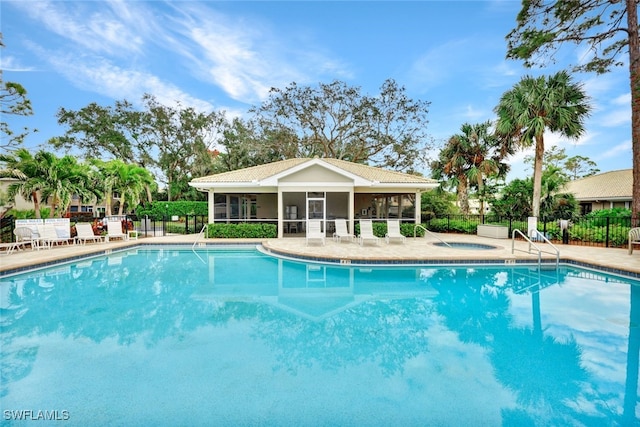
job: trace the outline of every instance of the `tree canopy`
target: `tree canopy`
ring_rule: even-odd
[[[383,82],[379,96],[363,95],[359,87],[352,87],[341,81],[334,81],[327,84],[321,83],[315,87],[291,84],[285,89],[272,88],[268,99],[261,105],[251,109],[264,135],[277,135],[271,142],[277,145],[276,150],[288,157],[324,157],[335,158],[408,172],[414,172],[430,143],[426,133],[428,102],[408,98],[403,87],[399,86],[393,79]]]
[[[625,65],[625,60],[620,57],[626,52],[630,74],[631,104],[631,123],[633,166],[632,212],[635,219],[640,212],[640,40],[638,27],[638,0],[535,0],[525,0],[517,17],[517,26],[507,36],[508,51],[507,58],[523,60],[526,67],[545,66],[555,59],[555,54],[564,44],[585,44],[589,49],[589,55],[586,60],[574,66],[574,70],[601,73],[609,72],[612,67]]]
[[[533,183],[532,216],[540,217],[540,208],[544,147],[544,135],[546,131],[556,132],[570,139],[576,139],[584,133],[584,121],[591,109],[588,98],[581,85],[574,82],[568,72],[562,71],[547,77],[543,76],[537,77],[525,76],[510,90],[503,94],[495,110],[497,114],[496,133],[506,146],[511,145],[517,148],[535,147]]]

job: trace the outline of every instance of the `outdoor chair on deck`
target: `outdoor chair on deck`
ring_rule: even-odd
[[[380,238],[374,235],[372,221],[369,219],[360,219],[360,234],[358,238],[360,245],[363,246],[366,241],[373,241],[376,245],[380,245]]]
[[[387,244],[394,240],[402,243],[406,243],[406,237],[401,234],[400,227],[400,221],[397,219],[387,219],[387,232],[385,238]]]
[[[93,228],[90,223],[77,223],[75,227],[77,232],[76,239],[77,243],[86,244],[87,241],[95,241],[102,242],[104,241],[103,236],[95,235]]]
[[[19,226],[14,229],[15,241],[8,245],[7,249],[7,253],[10,254],[15,250],[26,249],[27,245],[31,246],[32,250],[38,247],[37,244],[37,239],[33,239],[33,231],[30,227]]]
[[[628,253],[631,255],[633,251],[633,246],[636,245],[640,245],[640,227],[636,227],[638,228],[633,228],[629,230],[628,241]]]
[[[52,224],[45,224],[43,225],[37,225],[38,234],[39,236],[38,240],[38,244],[50,249],[53,245],[57,245],[64,244],[68,245],[70,239],[66,237],[60,237],[56,231],[56,227]]]
[[[325,243],[325,233],[321,230],[322,225],[320,220],[309,220],[306,232],[306,244],[308,245],[310,241],[319,241],[323,246]]]
[[[128,240],[128,235],[123,230],[122,226],[122,222],[118,220],[107,220],[107,231],[106,240],[108,243],[111,239],[115,239],[119,238],[123,240],[123,241]]]
[[[335,231],[333,237],[335,241],[341,242],[343,238],[347,239],[352,242],[355,236],[353,234],[349,233],[347,225],[346,219],[335,219]]]

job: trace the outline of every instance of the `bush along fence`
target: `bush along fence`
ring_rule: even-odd
[[[630,217],[587,217],[569,220],[567,232],[567,236],[564,236],[558,219],[538,220],[538,230],[544,234],[553,243],[591,246],[612,247],[625,247],[628,242],[628,234],[633,225]],[[451,215],[436,217],[424,215],[422,219],[423,226],[432,232],[449,233],[476,234],[478,225],[483,224],[501,225],[508,227],[510,238],[514,230],[517,229],[527,234],[528,223],[527,219],[503,218],[490,215]]]

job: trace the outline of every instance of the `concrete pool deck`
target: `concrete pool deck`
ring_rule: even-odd
[[[314,244],[307,246],[304,237],[294,237],[278,239],[198,239],[198,235],[173,235],[162,237],[147,237],[136,240],[123,241],[119,240],[107,243],[89,243],[85,245],[69,245],[55,246],[51,249],[13,251],[12,255],[5,252],[0,253],[0,273],[8,274],[17,270],[23,270],[89,255],[100,255],[106,252],[141,245],[161,245],[172,244],[193,245],[197,240],[199,245],[228,244],[237,244],[262,245],[268,251],[278,254],[296,257],[347,263],[371,263],[378,261],[389,263],[399,262],[458,263],[489,262],[494,261],[507,263],[528,261],[537,262],[538,255],[525,253],[529,245],[526,241],[515,241],[516,252],[512,253],[512,239],[498,239],[458,234],[437,234],[423,238],[407,238],[406,243],[396,243],[386,244],[382,238],[380,245],[369,244],[362,246],[354,242],[337,242],[327,237],[325,246]],[[555,245],[559,249],[561,261],[594,266],[609,271],[620,270],[640,279],[640,249],[630,256],[625,248],[610,248],[568,245]],[[438,238],[448,242],[460,242],[495,246],[495,249],[466,249],[437,246]],[[555,255],[543,252],[542,257],[546,262],[555,262]],[[544,251],[554,252],[548,244],[535,243]]]

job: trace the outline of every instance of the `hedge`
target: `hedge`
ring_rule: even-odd
[[[236,224],[218,223],[208,224],[207,233],[208,238],[277,238],[277,226],[273,224],[257,223],[258,224],[240,223]]]

